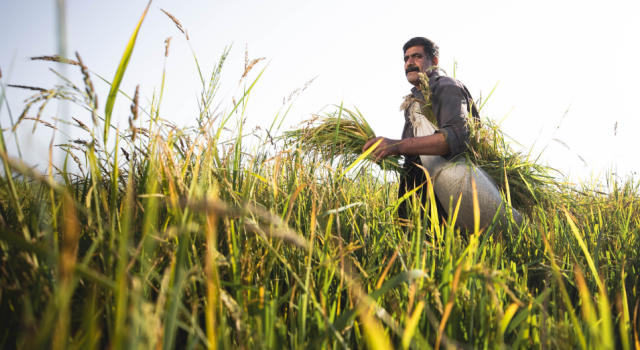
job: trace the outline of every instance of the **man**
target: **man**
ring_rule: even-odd
[[[380,140],[383,140],[373,153],[374,159],[381,160],[390,155],[403,155],[405,159],[403,168],[405,173],[400,180],[399,197],[424,183],[426,179],[423,168],[427,170],[432,178],[438,211],[442,215],[448,212],[450,207],[455,208],[459,197],[462,196],[457,226],[473,228],[473,212],[472,179],[476,182],[481,214],[481,222],[483,226],[490,223],[499,207],[503,215],[500,220],[503,224],[507,223],[500,193],[496,185],[485,172],[467,162],[465,157],[457,157],[465,151],[469,143],[469,129],[466,122],[470,112],[472,118],[479,118],[477,109],[467,88],[457,80],[446,76],[438,70],[439,52],[438,46],[428,38],[416,37],[409,40],[404,46],[404,69],[408,82],[414,86],[401,107],[405,115],[405,124],[401,140],[379,137],[369,140],[362,150],[367,149]],[[429,87],[432,93],[431,99],[436,125],[427,119],[421,111],[421,106],[425,100],[420,88],[419,73],[425,73],[429,79]],[[409,215],[407,209],[408,201],[404,201],[399,210],[400,217],[406,219]],[[511,214],[518,225],[522,219],[514,209]],[[421,202],[425,207],[427,191],[421,191]]]

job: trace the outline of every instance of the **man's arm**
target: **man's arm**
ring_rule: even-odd
[[[449,146],[445,139],[444,135],[437,133],[432,135],[427,136],[407,138],[403,140],[397,140],[380,137],[373,138],[367,142],[363,148],[364,152],[382,138],[383,140],[377,149],[372,152],[375,161],[379,161],[388,156],[397,155],[413,156],[416,155],[447,155],[451,153]]]
[[[439,129],[435,132],[443,135],[445,140],[449,146],[450,153],[443,155],[445,159],[450,159],[465,151],[469,142],[469,129],[467,125],[468,109],[469,108],[463,87],[451,83],[451,80],[445,80],[441,77],[440,81],[442,85],[435,90],[433,97],[433,111],[437,118]]]

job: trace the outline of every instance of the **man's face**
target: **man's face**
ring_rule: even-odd
[[[406,51],[404,57],[404,68],[408,82],[417,87],[419,87],[419,79],[418,72],[427,73],[427,76],[431,76],[430,67],[437,65],[438,58],[428,59],[422,46],[413,46]]]

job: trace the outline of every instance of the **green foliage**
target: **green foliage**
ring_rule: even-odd
[[[212,104],[225,51],[207,87],[203,86],[197,129],[180,129],[159,119],[157,99],[145,109],[151,118],[146,128],[132,123],[130,129],[115,136],[115,147],[107,153],[95,131],[110,125],[76,125],[86,132],[86,141],[62,147],[87,171],[77,175],[62,170],[45,176],[7,155],[4,138],[0,138],[0,155],[5,171],[0,179],[0,345],[9,348],[131,349],[278,348],[553,348],[628,349],[638,344],[636,318],[640,256],[640,184],[631,179],[620,183],[609,177],[607,192],[587,184],[548,191],[549,201],[532,202],[526,225],[518,231],[495,231],[495,223],[468,234],[455,228],[455,214],[443,221],[431,206],[422,212],[416,195],[405,198],[412,204],[410,221],[400,223],[394,213],[397,202],[397,183],[387,174],[364,167],[355,175],[343,170],[358,158],[346,160],[335,169],[324,161],[322,152],[333,146],[338,154],[352,141],[341,130],[366,141],[373,133],[348,122],[362,116],[343,110],[338,133],[326,133],[317,153],[285,142],[272,144],[269,136],[252,145],[244,138],[241,112],[235,133],[223,139],[222,132],[253,88],[255,80],[232,110],[222,112],[217,124]],[[88,73],[84,72],[87,89],[91,90]],[[80,97],[94,92],[75,90]]]
[[[111,125],[111,115],[119,89],[120,84],[123,78],[131,56],[133,51],[139,30],[146,16],[148,10],[152,2],[150,1],[127,44],[126,48],[115,75],[107,100],[105,108],[105,118],[104,139],[104,143],[108,142],[109,128]]]

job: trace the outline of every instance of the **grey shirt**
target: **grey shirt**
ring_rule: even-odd
[[[468,90],[461,82],[456,79],[448,77],[437,71],[431,75],[429,82],[429,86],[432,92],[432,106],[434,114],[436,118],[438,130],[435,133],[442,133],[449,146],[451,153],[442,157],[449,161],[467,149],[469,142],[469,130],[466,121],[470,111],[469,105],[471,108],[471,113],[474,118],[479,118],[478,112],[471,96]],[[405,122],[402,138],[414,137],[413,132],[413,128],[410,120],[409,109],[404,110]],[[413,97],[422,101],[425,100],[420,90],[414,87],[411,91]],[[418,156],[405,157],[405,164],[420,161]]]

